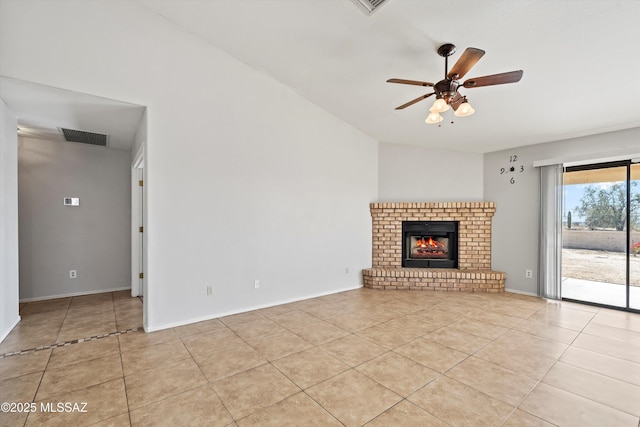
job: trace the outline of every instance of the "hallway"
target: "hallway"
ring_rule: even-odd
[[[142,299],[131,297],[131,290],[121,291],[24,303],[20,304],[21,321],[0,345],[0,357],[19,352],[23,353],[69,345],[80,340],[86,341],[107,335],[113,335],[142,329]]]

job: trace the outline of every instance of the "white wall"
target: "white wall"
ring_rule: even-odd
[[[457,152],[397,144],[379,143],[379,192],[378,201],[383,202],[408,202],[419,201],[438,202],[461,201],[483,201],[483,154]]]
[[[533,167],[533,162],[548,161],[548,163],[589,162],[593,163],[615,159],[640,157],[640,128],[632,129],[524,147],[485,154],[484,159],[484,198],[497,202],[497,209],[493,221],[493,234],[492,247],[493,269],[507,273],[505,286],[507,290],[533,294],[537,294],[538,272],[539,187],[539,170]],[[525,172],[500,174],[500,168],[508,168],[511,164],[524,166]],[[534,271],[534,278],[525,279],[525,272],[528,268]],[[515,163],[510,163],[510,158],[515,155],[519,157]],[[512,176],[516,180],[513,185],[509,181]]]
[[[17,161],[17,119],[0,98],[0,342],[4,339],[19,320],[18,292],[19,288],[18,245],[18,193],[17,188],[18,184]]]
[[[130,152],[82,144],[20,137],[18,150],[20,277],[20,300],[34,300],[130,288],[131,244]],[[72,207],[63,205],[63,197],[80,197],[80,206]],[[69,270],[77,270],[77,279],[69,278]]]
[[[368,204],[377,198],[377,143],[271,79],[158,16],[152,14],[135,2],[91,1],[60,1],[52,2],[3,1],[0,17],[0,63],[6,76],[147,106],[146,183],[148,218],[146,226],[148,245],[146,303],[149,309],[145,321],[148,331],[279,302],[361,286],[360,270],[371,266],[371,226]],[[66,51],[83,60],[70,64]],[[212,297],[205,296],[208,284],[215,288]],[[261,279],[261,289],[253,289],[254,279]]]
[[[147,124],[147,112],[146,107],[140,120],[140,123],[135,135],[130,152],[131,156],[131,161],[134,162],[139,154],[144,148],[147,138],[147,133],[148,129]]]

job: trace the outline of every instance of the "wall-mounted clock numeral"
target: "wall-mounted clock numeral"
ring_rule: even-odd
[[[519,156],[514,154],[509,156],[509,161],[510,165],[507,167],[502,167],[498,170],[500,175],[505,175],[509,176],[509,175],[517,173],[521,173],[525,171],[524,165],[513,164],[518,162]],[[516,182],[515,177],[509,177],[509,184],[515,184]]]

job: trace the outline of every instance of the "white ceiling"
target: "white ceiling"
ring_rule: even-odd
[[[191,0],[187,2],[171,0],[140,0],[144,5],[188,31],[198,35],[254,68],[264,72],[341,119],[382,142],[401,143],[472,152],[484,152],[640,126],[640,85],[633,80],[640,75],[640,57],[637,45],[640,40],[640,0],[530,0],[390,0],[368,17],[350,0]],[[394,108],[431,90],[422,87],[385,83],[391,77],[436,82],[444,77],[444,59],[435,52],[442,43],[454,43],[459,49],[450,62],[454,63],[466,47],[481,48],[487,52],[465,78],[523,69],[524,75],[520,83],[464,90],[476,112],[472,117],[458,118],[452,126],[446,116],[441,126],[424,124],[431,98],[397,112]]]
[[[130,150],[144,111],[144,107],[132,104],[42,85],[0,76],[0,95],[18,118],[18,134],[25,137],[63,141],[65,140],[59,128],[64,128],[108,135],[106,147],[121,150]]]
[[[350,0],[138,0],[139,4],[232,55],[249,66],[264,73],[378,141],[480,153],[640,126],[640,86],[634,80],[640,73],[640,57],[636,43],[640,40],[640,0],[390,0],[368,17]],[[110,134],[112,148],[127,149],[133,138],[143,107],[3,78],[0,82],[3,97],[21,119],[21,125],[52,129],[63,127]],[[451,115],[446,115],[441,126],[424,124],[433,97],[400,111],[393,108],[428,92],[430,88],[386,83],[390,77],[437,82],[444,77],[444,59],[435,52],[442,43],[454,43],[459,49],[450,59],[450,68],[467,46],[486,50],[486,54],[463,79],[521,69],[525,72],[519,83],[462,90],[476,110],[475,115],[450,122]]]

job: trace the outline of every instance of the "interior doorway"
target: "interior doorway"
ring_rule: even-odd
[[[134,159],[132,166],[131,206],[132,214],[131,218],[132,232],[132,239],[131,254],[132,258],[131,269],[131,295],[134,297],[144,297],[144,288],[145,280],[144,276],[145,268],[144,244],[145,238],[145,223],[144,219],[145,215],[144,192],[144,150],[142,146]]]
[[[632,163],[630,160],[572,167],[567,168],[563,174],[562,281],[562,298],[626,310],[640,310],[640,165]]]

